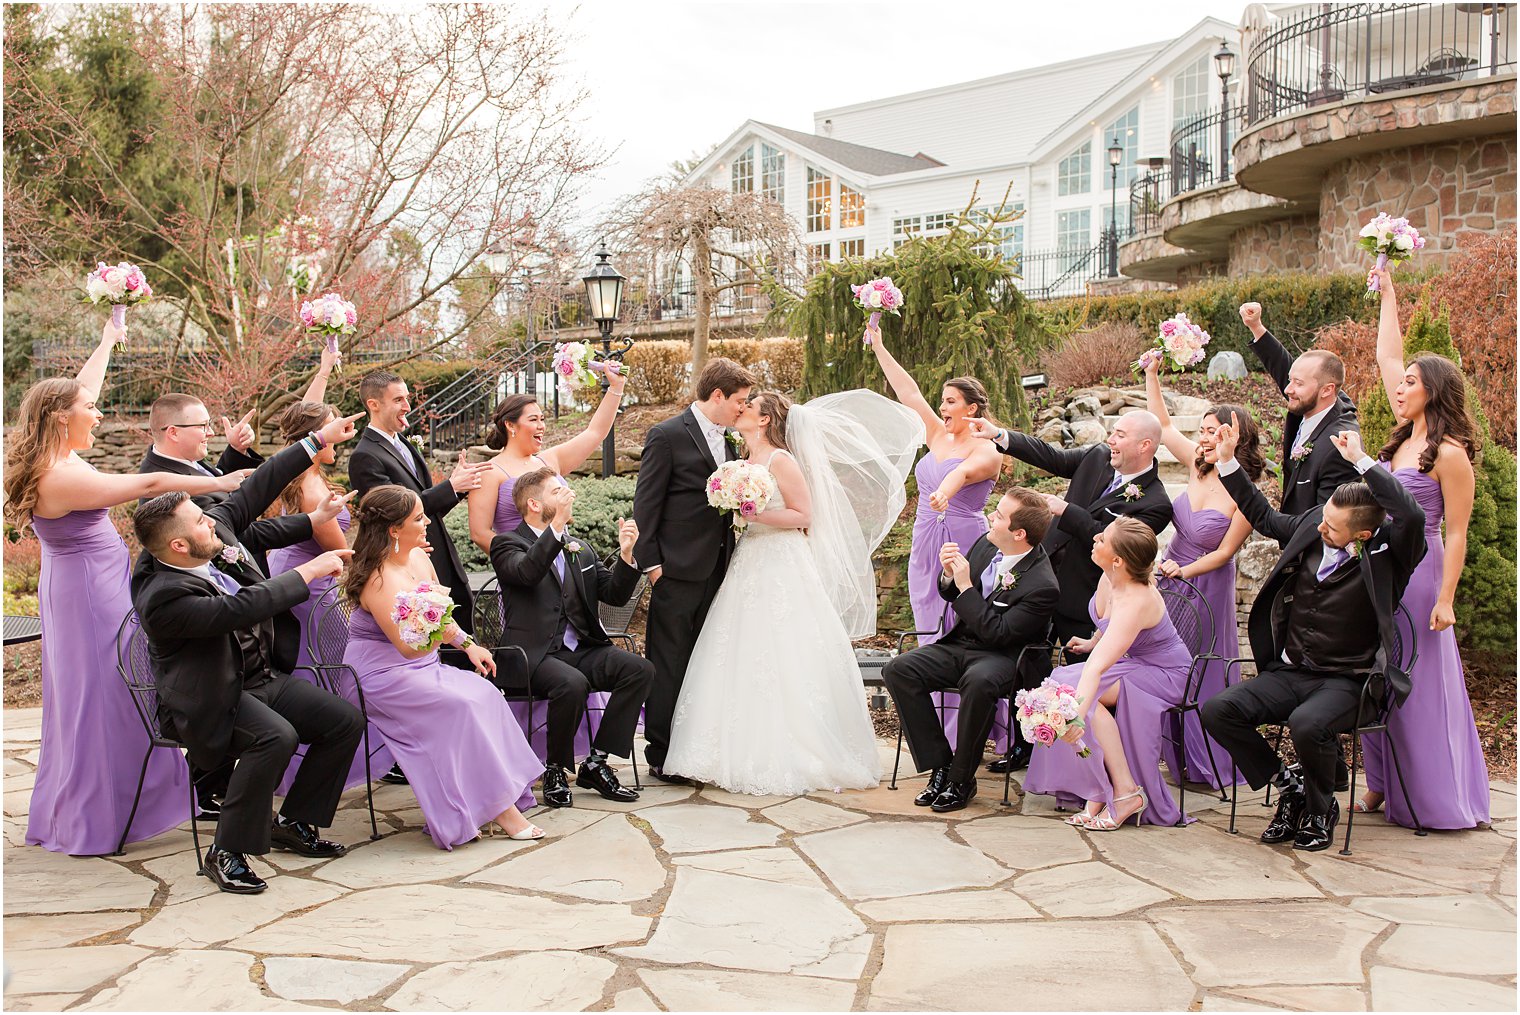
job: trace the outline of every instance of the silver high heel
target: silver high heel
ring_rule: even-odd
[[[1133,818],[1135,819],[1136,827],[1140,827],[1140,817],[1148,805],[1143,789],[1138,787],[1135,792],[1117,798],[1112,802],[1116,804],[1138,796],[1141,801],[1140,807],[1121,821],[1116,822],[1112,816],[1112,809],[1108,808],[1093,817],[1082,826],[1090,830],[1109,832],[1116,830]]]

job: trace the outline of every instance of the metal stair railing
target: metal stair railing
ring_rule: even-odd
[[[426,440],[429,452],[433,453],[443,448],[455,448],[479,438],[496,404],[516,378],[525,389],[537,391],[539,366],[548,367],[551,342],[537,341],[531,345],[510,347],[500,350],[479,366],[457,378],[423,403],[420,408],[428,423]]]

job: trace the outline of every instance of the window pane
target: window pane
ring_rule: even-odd
[[[832,190],[832,179],[809,165],[806,172],[807,186],[806,231],[811,232],[827,231],[831,228]]]
[[[754,150],[752,145],[734,159],[731,169],[731,193],[752,193],[754,189]]]
[[[811,275],[816,273],[824,263],[828,261],[830,256],[830,243],[809,245],[807,249],[808,263],[808,274]]]
[[[1173,128],[1206,112],[1209,95],[1209,54],[1203,54],[1195,63],[1173,76]]]
[[[1117,138],[1123,149],[1117,179],[1120,188],[1126,188],[1139,174],[1138,160],[1139,144],[1138,128],[1139,118],[1138,107],[1134,107],[1111,123],[1104,129],[1105,165],[1107,157],[1107,148]],[[1105,182],[1112,181],[1112,174]]]
[[[839,242],[839,253],[840,259],[857,258],[865,257],[865,242],[863,238],[843,240]]]
[[[849,187],[841,182],[839,189],[839,228],[862,228],[866,225],[865,210],[865,199],[863,193]]]
[[[763,196],[784,204],[785,154],[778,149],[762,143],[761,148],[761,184]]]
[[[1088,193],[1091,189],[1091,159],[1092,143],[1090,139],[1060,162],[1058,169],[1058,195],[1062,195]]]

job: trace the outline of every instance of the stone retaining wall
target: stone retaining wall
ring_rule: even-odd
[[[1273,221],[1252,224],[1241,228],[1231,235],[1229,253],[1229,273],[1232,277],[1288,271],[1314,271],[1318,262],[1320,237],[1318,214],[1303,214]]]

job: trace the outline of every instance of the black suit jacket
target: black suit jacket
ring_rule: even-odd
[[[703,582],[715,572],[725,570],[735,544],[730,518],[707,503],[706,482],[718,466],[691,408],[652,427],[646,436],[632,511],[641,534],[635,548],[635,559],[643,571],[661,565],[664,577]],[[732,445],[725,440],[725,462],[736,458]]]
[[[468,579],[457,548],[447,532],[444,519],[461,499],[448,479],[433,486],[424,486],[417,476],[431,476],[426,461],[411,443],[403,439],[410,461],[404,458],[388,440],[367,428],[359,437],[349,460],[349,475],[351,487],[359,492],[358,501],[373,487],[391,484],[402,486],[418,494],[428,519],[427,536],[432,549],[430,557],[440,583],[448,587],[455,602],[461,605],[468,616],[472,600]]]
[[[1376,466],[1363,475],[1366,482],[1391,517],[1365,543],[1359,564],[1362,580],[1375,607],[1380,639],[1378,665],[1401,702],[1411,687],[1408,673],[1389,665],[1395,655],[1395,615],[1413,572],[1425,555],[1424,513],[1417,502],[1389,472]],[[1285,595],[1304,562],[1304,556],[1322,539],[1318,530],[1324,506],[1317,504],[1297,516],[1276,511],[1243,472],[1238,469],[1221,480],[1256,531],[1276,540],[1284,548],[1278,562],[1260,589],[1249,616],[1248,629],[1253,656],[1259,669],[1281,668],[1289,610]]]
[[[1172,505],[1155,464],[1132,482],[1141,490],[1140,496],[1129,500],[1124,494],[1127,485],[1104,495],[1103,491],[1113,479],[1109,448],[1102,444],[1083,449],[1061,449],[1022,433],[1010,432],[1006,453],[1053,474],[1071,479],[1066,498],[1069,506],[1053,523],[1041,544],[1050,556],[1060,584],[1060,600],[1055,613],[1068,619],[1088,620],[1088,602],[1096,590],[1102,570],[1091,561],[1092,539],[1116,517],[1125,514],[1137,518],[1159,534],[1172,519]]]
[[[1278,509],[1287,514],[1300,514],[1317,504],[1323,506],[1338,485],[1358,480],[1355,468],[1340,455],[1329,438],[1345,430],[1359,431],[1355,404],[1342,392],[1308,439],[1312,446],[1310,451],[1298,461],[1291,460],[1291,451],[1304,417],[1291,411],[1285,418],[1283,445],[1280,452],[1282,465],[1282,493]],[[1278,388],[1285,390],[1294,358],[1270,332],[1266,331],[1260,339],[1251,343],[1251,347]]]
[[[215,465],[203,463],[213,474],[218,476],[244,469],[256,468],[266,460],[251,447],[247,453],[237,452],[229,445],[223,452]],[[190,466],[160,455],[150,446],[139,466],[139,473],[164,472],[189,476],[203,475]],[[217,492],[195,495],[191,498],[204,510],[225,499],[229,494]]]
[[[550,528],[537,537],[525,521],[511,532],[495,535],[490,546],[490,557],[502,590],[505,618],[504,642],[522,647],[527,654],[530,672],[537,668],[567,623],[562,600],[562,584],[553,563],[564,545]],[[579,633],[581,646],[607,645],[611,642],[598,617],[598,604],[604,602],[615,605],[626,605],[637,585],[641,573],[618,557],[613,568],[608,569],[588,546],[582,544],[577,553],[564,552],[566,579],[572,581],[594,629]]]
[[[972,586],[961,592],[951,578],[941,572],[938,586],[941,596],[950,602],[958,620],[945,639],[982,650],[1016,655],[1023,646],[1041,640],[1047,634],[1059,597],[1058,583],[1045,549],[1038,545],[1012,569],[1018,577],[1011,589],[994,588],[990,596],[983,596],[980,587],[981,575],[991,563],[997,549],[983,534],[966,554],[972,578]]]

